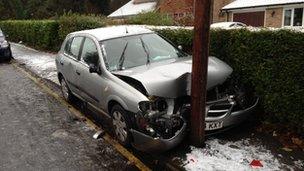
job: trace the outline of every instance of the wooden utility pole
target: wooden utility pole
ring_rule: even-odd
[[[194,7],[194,12],[195,16],[194,21],[194,30],[193,53],[192,75],[191,92],[191,127],[191,136],[190,134],[191,141],[193,146],[201,147],[205,145],[204,141],[205,133],[205,117],[206,109],[205,111],[206,103],[206,95],[207,75],[208,67],[209,45],[209,41],[210,19],[211,0],[195,0]]]

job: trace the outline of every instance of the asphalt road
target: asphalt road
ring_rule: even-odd
[[[44,93],[39,87],[22,73],[16,70],[12,65],[6,64],[0,64],[0,170],[129,170],[133,169],[123,157],[109,144],[102,139],[96,140],[91,137],[95,132],[85,125],[87,124],[80,121],[65,107],[53,98]]]

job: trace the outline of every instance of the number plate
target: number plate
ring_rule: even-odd
[[[205,130],[214,130],[219,129],[223,127],[223,121],[219,122],[206,122]]]

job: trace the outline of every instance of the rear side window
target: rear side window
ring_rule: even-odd
[[[65,48],[65,52],[76,59],[78,59],[79,54],[82,42],[83,41],[83,37],[75,37],[70,39],[69,39],[66,44]]]
[[[73,39],[74,38],[70,38],[69,41],[68,39],[65,45],[65,48],[64,49],[65,53],[70,54],[70,51],[71,43]]]

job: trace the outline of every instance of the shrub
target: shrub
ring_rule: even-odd
[[[304,76],[303,72],[304,66],[304,33],[288,31],[287,30],[273,31],[266,30],[262,31],[254,32],[246,30],[211,30],[210,55],[219,57],[233,67],[235,73],[240,74],[242,81],[246,83],[250,83],[254,87],[256,92],[261,98],[261,103],[267,114],[269,120],[283,123],[295,128],[303,135],[304,129]],[[175,43],[182,45],[191,51],[192,43],[192,31],[186,30],[155,30]]]
[[[150,25],[154,25],[169,26],[174,25],[174,21],[171,17],[166,14],[157,12],[149,12],[145,13],[142,13],[130,18],[127,22],[130,24],[139,24]]]
[[[7,21],[2,21],[0,22],[0,26],[3,31],[6,35],[9,35],[8,39],[17,42],[22,41],[27,45],[31,46],[35,48],[47,50],[56,50],[58,47],[58,24],[56,21],[50,20],[5,20]]]
[[[82,15],[71,13],[67,13],[60,17],[58,21],[59,23],[59,37],[60,41],[64,40],[67,34],[77,31],[96,28],[103,27],[106,25],[106,18],[102,16],[92,15]]]

